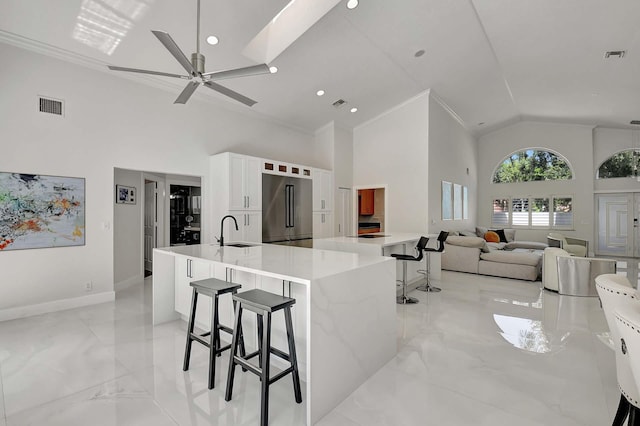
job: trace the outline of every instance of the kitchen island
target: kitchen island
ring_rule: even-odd
[[[296,345],[301,378],[306,389],[303,401],[306,406],[307,424],[314,424],[337,405],[374,373],[396,355],[395,260],[386,257],[268,244],[243,247],[223,246],[205,244],[154,249],[153,269],[153,324],[188,317],[191,294],[190,281],[212,277],[229,280],[242,284],[241,292],[256,288],[295,298],[296,302],[292,310]],[[273,322],[272,345],[281,349],[286,348],[286,335],[282,318],[275,317]],[[208,331],[210,308],[208,298],[199,298],[197,324]],[[223,324],[232,324],[233,314],[229,295],[221,296],[220,319]],[[242,322],[248,348],[256,347],[254,321]],[[226,376],[216,379],[219,387]]]
[[[405,233],[386,232],[375,234],[365,234],[357,236],[348,236],[319,239],[314,239],[314,248],[349,252],[367,255],[376,255],[389,256],[393,253],[397,253],[415,255],[415,247],[421,235],[417,233]],[[407,262],[407,282],[414,287],[425,277],[417,272],[418,269],[425,269],[425,260],[418,262]],[[441,275],[440,260],[440,253],[431,253],[430,260],[430,278],[439,279]],[[436,241],[437,235],[424,235],[430,238],[428,247],[436,247]],[[398,262],[397,269],[397,280],[402,280],[402,262]]]

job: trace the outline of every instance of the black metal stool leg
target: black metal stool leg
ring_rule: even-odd
[[[630,405],[628,401],[625,396],[621,394],[619,403],[616,414],[614,418],[612,426],[622,426],[627,418],[629,414],[630,409]]]
[[[294,339],[293,328],[290,306],[284,309],[286,325],[288,345],[289,349],[289,354],[291,365],[293,369],[292,376],[294,389],[294,393],[295,399],[297,403],[301,403],[302,399],[297,358]]]
[[[258,353],[259,360],[259,364],[261,367],[263,358],[264,355],[262,350],[263,338],[263,320],[262,315],[258,314],[257,315],[257,325],[258,343],[258,347],[259,355]]]
[[[209,349],[209,368],[208,389],[213,389],[215,382],[215,373],[216,367],[215,362],[215,358],[219,348],[219,335],[218,312],[218,295],[213,296],[213,303],[214,311],[211,317],[211,321]]]
[[[193,339],[192,336],[194,330],[195,316],[197,304],[198,293],[195,287],[193,290],[192,301],[189,319],[188,325],[187,338],[185,350],[185,355],[183,365],[183,371],[187,371],[189,369],[190,357]]]
[[[265,326],[262,327],[267,336],[263,335],[261,350],[262,354],[262,358],[260,362],[261,368],[261,413],[260,426],[268,426],[269,405],[270,359],[271,323],[271,312],[266,312],[262,317],[262,321]]]
[[[233,385],[235,372],[235,359],[239,343],[239,338],[241,330],[242,306],[238,304],[235,314],[234,329],[230,351],[230,357],[229,366],[225,396],[225,401],[230,401],[232,398]]]

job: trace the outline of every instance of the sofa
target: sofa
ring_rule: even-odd
[[[518,242],[514,240],[505,242],[489,243],[482,237],[460,233],[448,237],[445,243],[445,248],[441,258],[442,269],[447,270],[534,281],[540,279],[542,268],[542,254],[547,245],[543,243],[522,241]],[[515,230],[511,236],[515,239]]]

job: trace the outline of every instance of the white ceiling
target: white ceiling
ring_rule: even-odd
[[[458,115],[471,132],[478,134],[520,119],[537,119],[613,127],[629,127],[629,120],[640,119],[640,25],[640,1],[628,0],[361,0],[358,9],[348,11],[343,0],[271,63],[279,68],[278,74],[244,77],[219,82],[259,102],[251,109],[272,119],[311,132],[331,121],[349,129],[367,121],[427,89],[431,89]],[[167,31],[188,56],[195,51],[196,25],[196,0],[6,0],[0,3],[0,41],[46,50],[73,61],[153,70],[184,74],[183,69],[149,30]],[[202,0],[201,51],[206,57],[206,71],[222,70],[256,64],[241,54],[246,44],[287,4],[287,0]],[[96,8],[117,18],[108,25],[123,30],[119,44],[109,53],[73,38],[83,23],[94,31],[98,28],[83,19],[83,8]],[[110,71],[100,65],[100,69],[121,77],[168,86],[167,102],[172,103],[186,83],[182,80]],[[248,108],[202,87],[195,95],[234,109]],[[625,58],[604,60],[606,50],[627,50]],[[213,33],[222,40],[218,46],[208,46],[203,39]],[[337,110],[331,104],[341,97],[348,104]],[[413,54],[421,48],[427,52],[419,58]],[[320,98],[314,93],[323,88],[327,94]],[[353,105],[359,109],[354,115],[348,111]]]

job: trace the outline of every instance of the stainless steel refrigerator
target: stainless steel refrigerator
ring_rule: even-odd
[[[313,227],[312,218],[312,181],[309,179],[263,174],[262,178],[263,216],[262,237],[263,243],[275,243],[311,247]]]

